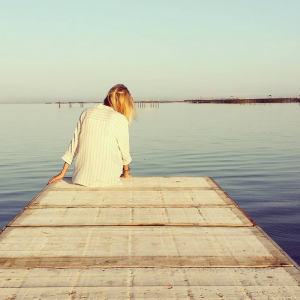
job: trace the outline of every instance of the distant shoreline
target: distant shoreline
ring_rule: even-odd
[[[172,103],[178,103],[201,104],[252,104],[259,103],[263,104],[280,103],[300,103],[300,96],[298,97],[294,97],[268,98],[230,98],[208,99],[193,99],[179,100],[169,101],[163,100],[157,101],[155,100],[135,101],[135,103],[140,104],[149,104]],[[0,104],[51,104],[60,105],[65,104],[69,105],[76,104],[84,105],[85,104],[100,103],[103,101],[55,101],[51,102],[50,101],[46,102],[0,102]]]
[[[211,99],[202,99],[198,100],[196,99],[188,100],[184,100],[184,102],[189,103],[193,103],[202,104],[206,103],[221,104],[238,104],[259,103],[300,103],[300,98],[257,98],[239,99],[235,99],[229,98],[231,99],[215,99],[217,100]]]
[[[149,100],[145,101],[135,101],[135,103],[139,104],[148,103],[152,104],[167,103],[187,103],[204,104],[208,103],[215,104],[238,104],[261,103],[300,103],[300,97],[296,98],[296,97],[292,98],[240,98],[232,99],[234,98],[212,99],[192,99],[173,101],[153,101]],[[96,103],[100,103],[96,101],[91,102],[77,101],[61,101],[59,102],[47,102],[44,104],[59,104],[57,105],[66,104],[79,104]]]

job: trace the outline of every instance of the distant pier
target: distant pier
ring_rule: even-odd
[[[74,102],[57,102],[55,103],[59,105],[59,109],[60,108],[62,104],[66,104],[70,106],[68,107],[72,107],[73,104],[80,104],[80,107],[82,107],[85,105],[83,104],[90,103],[99,103],[97,102],[78,102],[72,101]]]
[[[158,107],[160,103],[169,103],[180,102],[184,102],[182,101],[135,101],[135,103],[137,106],[138,107],[145,107],[147,104],[151,106],[152,107]],[[83,105],[85,104],[100,103],[96,101],[94,102],[87,102],[79,101],[81,102],[75,101],[62,101],[58,102],[55,102],[55,104],[58,104],[60,108],[63,104],[70,106],[68,107],[72,107],[75,104],[80,104],[81,107],[85,106]],[[45,103],[48,104],[54,104],[50,102],[49,102]]]

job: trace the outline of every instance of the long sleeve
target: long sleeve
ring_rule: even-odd
[[[84,120],[85,112],[83,112],[80,117],[76,127],[74,135],[68,148],[64,155],[63,154],[62,158],[67,164],[71,165],[78,151],[79,138],[82,126],[83,120]]]
[[[130,156],[129,137],[129,125],[127,119],[124,117],[121,122],[119,127],[117,131],[117,139],[118,143],[122,156],[123,165],[128,165],[132,160],[131,156]]]

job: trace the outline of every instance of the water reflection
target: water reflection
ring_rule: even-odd
[[[136,107],[139,108],[144,108],[148,107],[153,108],[157,108],[158,110],[159,106],[159,102],[136,102]]]
[[[88,104],[93,103],[95,102],[58,102],[54,104],[58,104],[58,106],[60,109],[62,105],[68,105],[70,108],[77,104],[81,105],[80,106],[80,107],[84,107],[84,104]],[[49,104],[51,103],[47,103],[45,104]]]

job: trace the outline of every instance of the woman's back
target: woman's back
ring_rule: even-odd
[[[129,172],[129,164],[131,160],[129,149],[129,135],[128,128],[132,118],[135,118],[135,105],[132,97],[126,86],[122,84],[117,84],[110,89],[102,104],[98,104],[94,107],[86,110],[82,113],[75,129],[75,133],[68,149],[62,158],[65,162],[63,167],[60,173],[49,180],[48,184],[62,179],[65,175],[69,167],[77,154],[72,179],[73,183],[93,187],[100,187],[118,185],[122,184],[119,177],[128,178],[133,177]]]
[[[82,114],[79,121],[70,147],[62,158],[69,164],[73,161],[75,155],[77,154],[73,175],[73,183],[89,186],[109,186],[121,184],[119,177],[122,173],[123,165],[129,164],[131,160],[129,148],[128,122],[125,116],[117,112],[110,107],[98,103],[95,107],[85,110]]]

